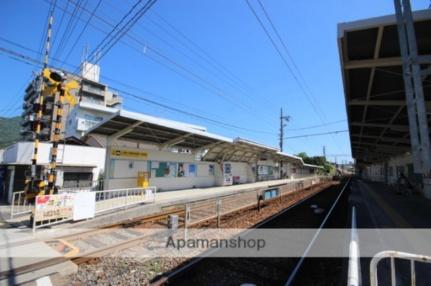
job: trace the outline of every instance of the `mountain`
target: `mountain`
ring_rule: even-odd
[[[21,117],[17,116],[15,117],[8,118],[0,117],[0,148],[3,148],[18,141],[20,137],[21,121]]]

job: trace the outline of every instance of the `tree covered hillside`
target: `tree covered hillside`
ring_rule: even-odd
[[[14,117],[8,118],[0,117],[0,148],[3,148],[18,141],[20,137],[20,133],[21,125],[20,127],[21,117],[17,116],[18,117]]]

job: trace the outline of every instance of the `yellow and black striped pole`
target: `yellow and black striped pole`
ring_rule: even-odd
[[[52,29],[54,9],[56,8],[54,2],[51,6],[49,19],[48,20],[48,25],[46,42],[45,49],[44,65],[41,74],[39,75],[38,92],[38,101],[35,120],[36,126],[34,132],[34,149],[33,156],[31,162],[31,173],[30,180],[26,178],[26,191],[27,197],[34,197],[34,192],[36,180],[38,154],[39,148],[40,138],[42,123],[41,124],[45,100],[44,102],[45,90],[45,72],[47,68],[48,64],[49,55]]]
[[[49,168],[48,183],[48,190],[50,194],[53,194],[57,175],[56,167],[57,161],[58,147],[60,140],[61,136],[63,112],[63,106],[64,102],[65,90],[61,83],[59,86],[59,98],[56,105],[57,109],[56,110],[56,114],[53,137],[52,140],[51,156]]]

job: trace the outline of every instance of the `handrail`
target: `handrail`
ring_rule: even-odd
[[[396,286],[395,271],[395,258],[407,260],[410,260],[411,285],[416,285],[416,279],[415,262],[431,263],[431,256],[427,256],[425,255],[408,253],[399,251],[391,250],[385,250],[387,251],[382,251],[374,255],[370,263],[370,286],[378,286],[377,266],[381,260],[386,258],[390,258],[391,270],[391,285]]]

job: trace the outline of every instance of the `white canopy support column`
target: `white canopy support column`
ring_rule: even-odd
[[[110,174],[111,166],[112,147],[115,141],[119,138],[133,131],[133,129],[137,127],[143,123],[144,122],[138,121],[137,122],[129,126],[122,130],[118,131],[115,133],[109,136],[107,136],[106,147],[106,155],[105,162],[104,175],[104,179],[103,186],[105,190],[109,189]]]

